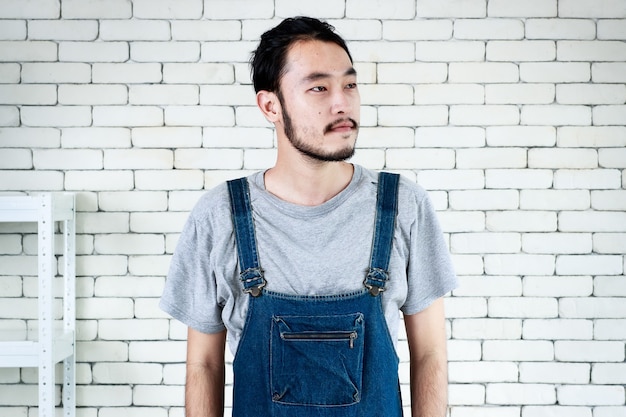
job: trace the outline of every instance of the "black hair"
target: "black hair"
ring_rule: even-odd
[[[335,28],[331,25],[314,18],[300,16],[292,18],[288,18],[262,35],[258,47],[252,54],[251,61],[251,74],[255,92],[263,90],[279,93],[279,83],[284,71],[288,50],[296,42],[308,40],[315,40],[335,43],[345,50],[352,63],[352,58],[345,41],[335,32]]]

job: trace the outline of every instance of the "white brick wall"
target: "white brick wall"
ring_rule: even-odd
[[[398,171],[430,190],[462,284],[446,301],[449,337],[450,417],[626,417],[626,213],[626,3],[622,0],[337,0],[312,3],[281,0],[3,0],[0,5],[0,193],[67,190],[77,192],[78,417],[182,417],[186,329],[156,308],[168,265],[186,215],[203,191],[222,181],[270,166],[275,159],[274,134],[255,107],[247,61],[261,33],[284,17],[304,13],[327,19],[348,39],[359,72],[363,102],[361,135],[354,161],[372,168]],[[31,225],[1,224],[0,229],[0,326],[25,330],[33,325],[35,235]],[[36,416],[36,371],[0,368],[0,416],[12,417]],[[402,389],[408,406],[407,343],[399,343]]]

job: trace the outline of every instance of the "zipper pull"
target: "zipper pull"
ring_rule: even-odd
[[[357,333],[355,332],[351,332],[350,335],[349,346],[351,350],[354,346],[354,341],[357,337]]]

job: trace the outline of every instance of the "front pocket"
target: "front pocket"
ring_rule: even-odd
[[[295,405],[336,406],[350,405],[360,401],[362,383],[364,332],[363,313],[353,313],[344,315],[312,316],[273,316],[271,330],[271,378],[272,400],[279,403]]]

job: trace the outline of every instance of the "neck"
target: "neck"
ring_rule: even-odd
[[[282,164],[279,157],[275,166],[265,172],[265,184],[266,190],[281,199],[291,203],[306,206],[314,206],[322,204],[334,197],[347,187],[352,178],[354,169],[352,164],[344,162],[332,162],[308,161],[298,164]]]

